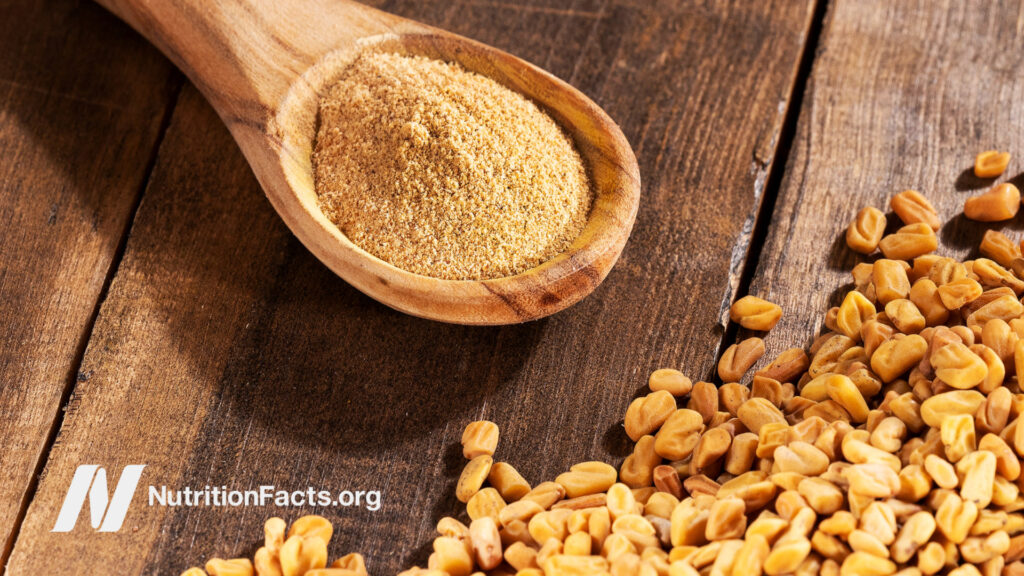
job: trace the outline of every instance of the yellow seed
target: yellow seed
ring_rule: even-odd
[[[491,517],[483,517],[475,520],[469,525],[469,536],[477,566],[485,570],[489,570],[497,567],[503,559],[501,542],[497,525]]]
[[[654,474],[655,469],[662,461],[655,448],[656,442],[655,437],[648,435],[644,435],[636,443],[631,454],[625,458],[620,468],[619,475],[621,481],[631,488],[640,488],[650,486],[655,479]]]
[[[1011,267],[1014,260],[1021,257],[1021,252],[1018,246],[1001,232],[994,230],[987,230],[984,235],[980,248],[981,253],[1007,268]]]
[[[1006,169],[1010,160],[1010,153],[993,150],[989,150],[979,153],[976,157],[974,167],[974,174],[979,178],[994,178],[1000,176]]]
[[[209,576],[253,576],[253,567],[251,562],[245,558],[238,558],[226,560],[214,558],[206,563],[205,569]]]
[[[488,477],[488,481],[500,494],[503,499],[507,501],[515,501],[521,498],[530,492],[531,488],[529,484],[518,472],[514,467],[507,463],[503,462],[496,462],[491,467]]]
[[[555,481],[564,488],[567,496],[572,498],[605,492],[614,484],[617,476],[616,470],[611,466],[602,462],[591,461],[577,464],[570,467],[570,471],[559,475]]]
[[[983,293],[983,289],[978,282],[970,278],[961,278],[938,287],[938,294],[944,306],[950,311],[958,309],[978,298]]]
[[[696,411],[684,408],[676,410],[669,416],[655,436],[654,450],[662,457],[672,460],[680,460],[689,457],[695,448],[699,440],[699,434],[704,427],[703,417]]]
[[[857,340],[861,339],[861,330],[863,323],[873,318],[876,314],[875,305],[857,290],[847,293],[837,312],[836,323],[841,332],[851,339]]]
[[[957,462],[968,453],[976,450],[976,436],[973,416],[966,414],[948,416],[943,421],[940,429],[942,442],[945,447],[946,458],[951,462]]]
[[[887,259],[898,260],[909,260],[933,251],[937,248],[938,242],[935,232],[929,224],[923,223],[908,224],[899,229],[894,233],[884,237],[879,243],[879,247]]]
[[[843,374],[833,374],[826,379],[825,384],[826,391],[829,397],[843,407],[850,415],[853,422],[859,423],[867,420],[869,409],[863,396],[851,379]]]
[[[467,512],[471,520],[489,517],[498,522],[501,510],[506,507],[506,502],[495,488],[491,487],[487,487],[480,490],[470,498],[467,504]]]
[[[755,337],[746,339],[729,347],[723,354],[718,364],[718,373],[723,382],[737,382],[763,355],[765,351],[764,340]]]
[[[327,544],[321,537],[293,535],[287,538],[281,548],[279,558],[283,576],[302,576],[309,570],[326,567],[327,560]],[[460,548],[465,551],[464,545],[459,543]]]
[[[498,427],[495,423],[486,420],[471,422],[464,430],[461,440],[463,447],[463,453],[466,458],[470,460],[481,455],[493,456],[496,449],[499,438],[499,431]]]
[[[676,411],[676,401],[674,396],[666,390],[661,390],[633,400],[627,410],[624,421],[624,425],[628,436],[634,441],[645,435],[650,434],[659,428]]]
[[[710,511],[705,530],[706,538],[711,541],[741,538],[746,530],[745,504],[743,500],[733,497],[729,497],[715,502]]]
[[[734,302],[730,309],[730,317],[732,321],[737,322],[743,327],[751,330],[768,331],[774,327],[781,317],[782,311],[779,306],[763,299],[748,295]]]
[[[922,511],[911,515],[906,521],[892,545],[890,550],[892,559],[898,563],[906,563],[917,551],[923,545],[928,542],[935,530],[936,526],[935,518],[930,513]]]
[[[692,381],[681,372],[674,369],[658,369],[651,373],[648,383],[650,389],[654,392],[664,390],[677,397],[684,396],[689,393],[692,387]]]
[[[1012,219],[1020,208],[1021,200],[1020,191],[1012,184],[1007,182],[998,185],[983,194],[969,198],[964,204],[964,213],[966,217],[972,220],[984,222],[994,222]]]
[[[846,243],[852,250],[864,254],[871,254],[877,247],[879,242],[882,238],[886,224],[885,214],[880,210],[873,207],[866,207],[860,210],[849,226],[846,233]]]
[[[928,349],[928,344],[926,340],[917,334],[899,338],[893,338],[883,343],[873,354],[870,361],[872,370],[886,383],[891,382],[908,371],[924,357]]]
[[[890,207],[905,224],[926,223],[934,230],[938,230],[941,224],[936,210],[923,194],[913,190],[906,190],[893,196],[890,201]]]
[[[456,492],[456,496],[460,502],[467,503],[480,489],[487,478],[491,468],[493,461],[492,457],[486,454],[474,457],[464,468],[457,483]]]

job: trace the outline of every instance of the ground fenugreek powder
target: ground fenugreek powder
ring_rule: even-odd
[[[375,256],[407,271],[444,279],[493,279],[522,273],[564,251],[583,230],[594,198],[585,167],[569,136],[530,100],[490,79],[452,64],[427,58],[385,53],[364,53],[354,61],[321,100],[318,133],[313,158],[316,190],[322,210],[354,243]]]

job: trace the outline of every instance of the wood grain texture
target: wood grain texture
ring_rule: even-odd
[[[60,0],[46,2],[11,0],[0,4],[0,95],[0,340],[0,523],[0,566],[5,561],[36,473],[50,441],[66,390],[71,387],[99,299],[144,181],[163,119],[179,83],[177,73],[153,50],[95,6]]]
[[[618,258],[632,228],[639,203],[640,181],[636,159],[621,129],[595,104],[571,85],[510,54],[466,38],[348,0],[293,0],[285,4],[274,0],[98,0],[152,41],[185,72],[228,126],[275,209],[299,240],[321,261],[358,290],[391,307],[419,317],[462,324],[491,325],[519,323],[547,316],[579,301],[601,283]],[[351,241],[321,212],[310,159],[318,127],[319,99],[360,53],[395,52],[454,62],[526,96],[543,108],[572,138],[586,166],[594,199],[585,228],[563,252],[518,275],[481,281],[434,278],[403,270],[370,254]]]
[[[510,50],[576,85],[619,121],[638,155],[646,188],[635,231],[618,266],[589,299],[546,320],[503,328],[470,328],[418,320],[378,305],[337,278],[291,236],[268,205],[229,136],[195,90],[185,90],[175,114],[118,273],[102,308],[68,412],[9,565],[10,575],[32,574],[58,563],[88,574],[116,564],[124,574],[173,574],[208,557],[253,554],[266,516],[322,512],[338,525],[330,555],[356,550],[366,553],[373,574],[386,574],[425,559],[432,526],[440,516],[460,510],[452,494],[462,459],[456,444],[465,423],[484,416],[503,428],[498,457],[514,464],[533,482],[549,479],[580,460],[623,458],[628,442],[619,423],[626,407],[654,368],[677,365],[696,377],[710,375],[721,334],[720,313],[730,302],[812,12],[811,2],[662,2],[554,0],[515,5],[500,2],[379,2],[379,6]],[[303,508],[173,509],[146,506],[143,487],[120,533],[98,535],[83,521],[70,535],[49,532],[74,470],[81,463],[101,463],[114,475],[127,463],[148,463],[142,483],[177,488],[224,484],[243,489],[270,483],[282,488],[381,489],[385,498],[383,510]]]
[[[969,222],[962,214],[964,200],[990,187],[991,181],[977,181],[971,171],[976,152],[995,148],[1012,151],[1015,156],[1002,180],[1013,179],[1019,183],[1024,169],[1024,103],[1012,96],[1024,90],[1024,81],[1019,72],[1024,60],[1024,3],[999,2],[969,7],[956,2],[900,2],[840,0],[829,6],[819,51],[804,98],[798,128],[768,236],[750,292],[776,301],[784,309],[783,320],[765,339],[768,350],[762,364],[786,348],[805,345],[822,329],[825,313],[853,287],[850,271],[857,262],[874,260],[849,251],[844,240],[845,228],[860,208],[872,204],[887,213],[891,230],[901,224],[889,207],[889,197],[907,188],[920,191],[934,203],[944,224],[939,232],[940,253],[962,258],[979,256],[977,248],[986,229],[996,228],[1019,240],[1024,223],[1022,215],[1004,225]]]

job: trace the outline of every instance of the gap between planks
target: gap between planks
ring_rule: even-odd
[[[732,302],[748,294],[762,255],[775,209],[776,201],[781,190],[783,177],[787,169],[806,90],[807,90],[819,45],[830,0],[818,0],[815,4],[807,37],[799,62],[779,136],[779,140],[772,157],[766,167],[768,175],[760,204],[756,209],[754,228],[749,239],[746,256],[740,267],[741,274],[734,293]],[[726,323],[708,381],[721,383],[717,373],[717,364],[730,345],[737,341],[740,326],[726,315]]]
[[[184,83],[184,77],[175,69],[171,83],[171,96],[161,116],[159,128],[147,161],[143,177],[134,195],[125,227],[122,231],[99,293],[84,328],[84,333],[76,348],[73,362],[60,397],[60,405],[50,429],[17,513],[8,546],[0,552],[0,576],[5,576],[8,560],[20,536],[20,531],[29,507],[38,489],[39,479],[45,467],[62,425],[74,389],[82,376],[80,370],[102,306],[107,297],[110,287],[123,259],[131,231],[145,192],[148,186],[155,168],[161,146],[177,105]]]

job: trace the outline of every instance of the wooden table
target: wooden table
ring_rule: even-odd
[[[224,127],[191,84],[125,26],[88,1],[8,0],[0,6],[0,491],[0,562],[11,576],[72,568],[75,574],[172,574],[212,556],[252,555],[267,516],[322,513],[337,524],[331,556],[360,550],[376,575],[425,562],[435,520],[461,510],[452,493],[462,460],[456,443],[466,422],[488,417],[503,429],[498,455],[538,483],[585,459],[620,461],[630,446],[620,424],[624,409],[656,367],[679,367],[694,378],[710,379],[720,350],[738,336],[723,314],[737,293],[765,295],[785,307],[784,321],[767,338],[769,354],[809,341],[857,260],[843,245],[838,232],[861,205],[885,206],[890,194],[910,186],[929,194],[949,223],[942,229],[943,253],[968,254],[983,232],[957,215],[974,182],[964,173],[977,150],[1000,147],[1024,156],[1023,4],[866,0],[691,1],[683,0],[374,0],[373,5],[491,43],[545,67],[586,92],[619,122],[637,153],[645,186],[636,228],[620,262],[603,285],[581,304],[546,320],[503,328],[471,328],[426,322],[396,313],[357,293],[316,261],[277,219]],[[104,466],[112,486],[125,464],[147,464],[141,485],[306,488],[384,491],[382,510],[307,507],[151,508],[140,489],[119,533],[96,532],[84,512],[73,533],[50,532],[74,472],[82,463]],[[1007,226],[1019,236],[1021,217]]]

